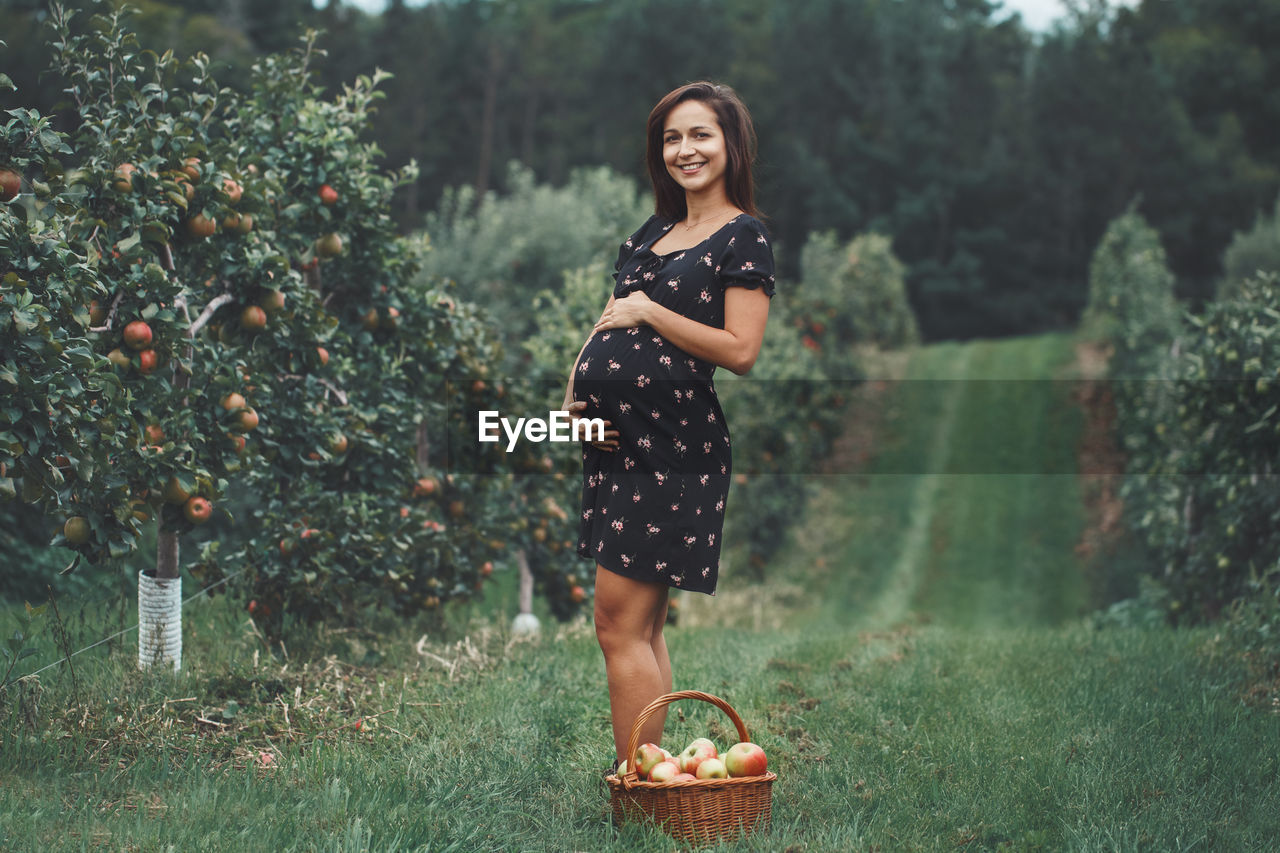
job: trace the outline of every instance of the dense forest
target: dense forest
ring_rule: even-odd
[[[784,273],[795,274],[806,235],[830,229],[843,239],[872,230],[892,236],[894,252],[907,264],[909,293],[925,340],[1003,335],[1073,326],[1086,300],[1088,261],[1109,221],[1133,204],[1160,235],[1178,282],[1178,295],[1194,307],[1213,295],[1230,239],[1272,208],[1280,181],[1280,55],[1280,0],[1145,0],[1133,10],[1083,3],[1050,33],[1031,33],[1017,16],[986,0],[628,0],[440,0],[419,6],[395,2],[377,16],[332,1],[319,10],[306,0],[138,0],[133,26],[156,51],[206,52],[227,85],[245,87],[256,58],[295,45],[305,28],[323,30],[318,74],[331,91],[378,67],[393,72],[372,131],[390,167],[416,159],[421,177],[396,197],[395,218],[404,231],[419,229],[451,185],[502,192],[509,161],[521,161],[543,182],[562,186],[579,167],[606,165],[642,183],[643,121],[656,98],[683,81],[707,77],[734,85],[754,113],[760,138],[760,200],[777,239]],[[0,95],[0,106],[57,111],[61,84],[47,69],[46,3],[10,0],[0,8],[0,66],[19,88]]]

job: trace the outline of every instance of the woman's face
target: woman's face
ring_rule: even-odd
[[[663,136],[663,158],[668,171],[679,186],[687,192],[701,192],[724,182],[727,163],[726,143],[716,115],[712,109],[700,101],[689,100],[677,104],[669,113],[665,122]]]

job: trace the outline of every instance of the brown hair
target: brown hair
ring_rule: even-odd
[[[668,172],[663,157],[663,141],[665,121],[671,110],[684,101],[695,100],[705,104],[715,113],[725,139],[727,156],[725,187],[728,200],[749,215],[760,218],[755,206],[752,167],[755,161],[757,140],[751,118],[744,104],[730,87],[705,81],[698,81],[681,86],[665,95],[652,110],[647,120],[646,161],[655,196],[655,212],[662,217],[679,220],[687,214],[685,193]]]

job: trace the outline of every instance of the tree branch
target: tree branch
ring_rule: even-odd
[[[105,332],[111,330],[114,318],[123,295],[123,291],[118,291],[113,301],[106,319],[104,325],[96,327],[90,327],[87,331],[94,332]]]
[[[347,394],[327,379],[320,377],[313,377],[318,382],[323,385],[336,396],[339,402],[343,405],[347,405],[348,401]],[[277,377],[282,380],[289,380],[302,381],[308,377],[296,374],[281,374]]]
[[[197,318],[189,327],[187,331],[187,336],[192,339],[208,323],[219,308],[233,300],[232,294],[227,293],[223,293],[212,299]]]

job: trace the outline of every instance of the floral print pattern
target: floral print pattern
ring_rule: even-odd
[[[609,419],[620,434],[620,447],[606,452],[584,444],[582,502],[577,552],[609,570],[631,578],[661,582],[677,588],[715,594],[723,523],[731,472],[731,439],[712,381],[715,365],[687,354],[655,332],[631,328],[594,334],[580,357],[574,381],[574,399],[588,401],[586,416]],[[774,293],[773,256],[765,230],[756,218],[741,213],[697,246],[663,255],[655,254],[650,247],[676,224],[654,215],[620,247],[614,274],[616,299],[640,288],[654,301],[699,322],[723,329],[726,287],[762,288],[771,297]]]

